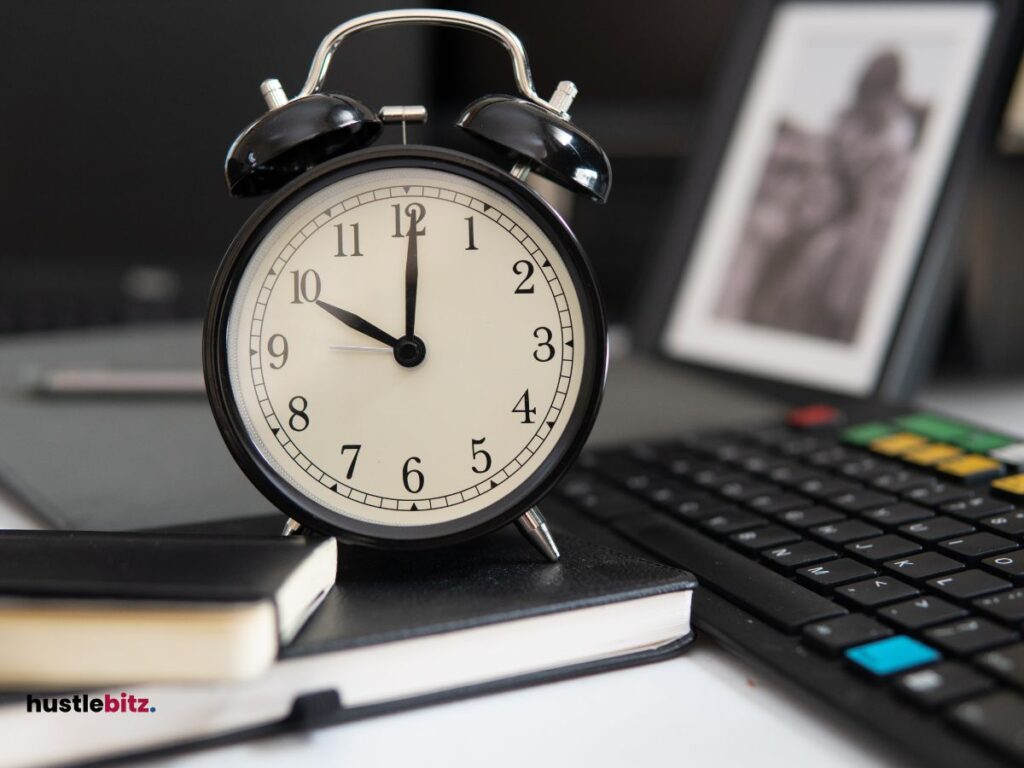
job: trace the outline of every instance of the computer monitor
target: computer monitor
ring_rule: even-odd
[[[657,351],[671,359],[842,395],[906,396],[927,368],[948,310],[956,273],[957,215],[963,203],[967,166],[980,138],[991,131],[996,74],[1003,59],[1005,28],[995,24],[1000,3],[983,0],[964,2],[793,2],[756,4],[743,22],[708,126],[710,135],[678,207],[652,286],[643,327]]]

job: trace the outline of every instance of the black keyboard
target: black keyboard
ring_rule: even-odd
[[[544,508],[555,525],[692,570],[701,582],[694,608],[695,624],[733,649],[768,666],[812,695],[931,765],[974,766],[1024,762],[1024,473],[1024,442],[931,414],[913,413],[851,423],[829,406],[812,406],[791,412],[788,423],[751,430],[687,435],[679,440],[585,453]]]

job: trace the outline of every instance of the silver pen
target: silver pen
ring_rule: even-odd
[[[39,396],[54,397],[180,397],[206,396],[203,374],[200,370],[180,369],[155,370],[133,369],[81,369],[69,368],[45,371],[31,376],[28,386],[29,391]]]

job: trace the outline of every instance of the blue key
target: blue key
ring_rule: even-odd
[[[912,668],[938,661],[943,657],[937,650],[905,635],[897,635],[884,639],[875,641],[849,649],[844,653],[848,659],[875,675],[882,676],[893,674]]]

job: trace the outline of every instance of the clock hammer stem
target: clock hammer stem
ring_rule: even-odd
[[[516,524],[522,534],[547,558],[553,562],[559,561],[560,555],[559,550],[538,507],[533,507],[516,520]]]

